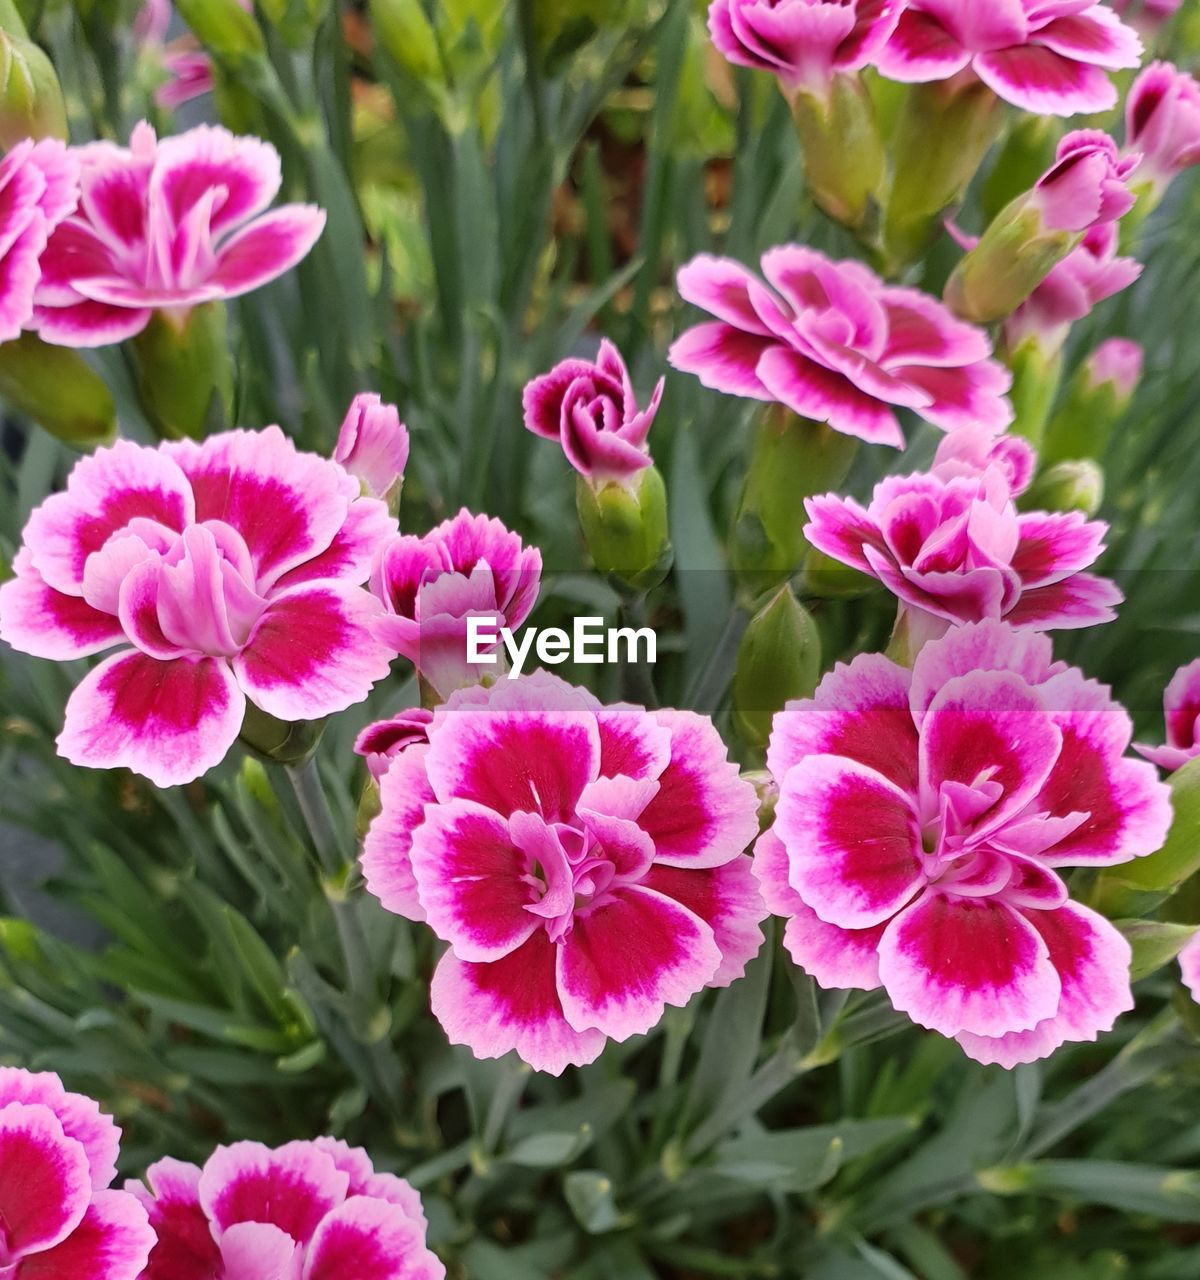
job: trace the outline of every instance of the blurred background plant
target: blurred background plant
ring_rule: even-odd
[[[1200,1273],[1200,1015],[1181,1000],[1169,961],[1200,914],[1190,881],[1158,921],[1138,925],[1139,1007],[1110,1037],[1010,1073],[975,1065],[871,996],[822,993],[768,944],[742,984],[671,1013],[657,1030],[558,1080],[450,1048],[426,1009],[432,940],[358,893],[350,901],[369,965],[368,1002],[350,1009],[330,914],[346,889],[314,874],[307,816],[270,767],[242,757],[189,788],[157,791],[134,776],[77,771],[53,753],[74,669],[4,653],[0,657],[0,1057],[59,1071],[117,1111],[131,1174],[164,1153],[195,1159],[222,1141],[344,1134],[423,1190],[434,1243],[456,1274],[486,1280],[732,1277],[1179,1280]],[[598,332],[618,341],[641,392],[666,371],[663,352],[682,322],[672,275],[693,254],[717,249],[746,262],[790,238],[843,258],[859,249],[813,202],[788,105],[765,77],[731,67],[711,48],[701,4],[692,0],[373,0],[365,5],[319,0],[189,0],[151,14],[129,0],[0,0],[5,49],[2,111],[31,113],[45,52],[59,76],[72,141],[127,138],[134,123],[212,120],[271,139],[284,157],[285,197],[321,204],[330,224],[299,269],[229,307],[230,421],[250,427],[276,421],[306,446],[328,454],[350,395],[368,386],[399,405],[413,436],[401,523],[416,532],[465,506],[497,516],[543,550],[549,574],[533,622],[552,626],[581,611],[616,615],[622,596],[589,568],[566,461],[522,429],[520,387],[567,354],[593,351]],[[1108,436],[1090,435],[1113,530],[1104,564],[1129,596],[1117,622],[1059,642],[1059,653],[1115,687],[1147,738],[1160,734],[1162,686],[1200,647],[1200,342],[1200,187],[1180,179],[1141,233],[1142,280],[1071,331],[1049,438],[1076,440],[1080,415],[1108,415]],[[694,379],[670,373],[652,444],[669,496],[674,570],[648,601],[660,640],[659,699],[715,714],[748,766],[762,760],[755,654],[790,653],[795,695],[840,656],[885,645],[895,606],[882,589],[817,562],[793,588],[777,583],[734,676],[750,593],[735,581],[724,547],[744,483],[753,405],[705,392]],[[0,373],[8,408],[0,464],[0,552],[10,558],[27,515],[118,416],[125,435],[153,438],[134,356],[122,347],[71,357],[62,377],[91,390],[67,425],[50,420]],[[350,745],[366,720],[413,703],[415,689],[398,681],[328,727],[315,762],[344,857],[351,857],[363,770]],[[1001,138],[968,195],[961,224],[977,228],[1008,201],[1003,183],[1026,154],[1024,186],[1044,168],[1060,126],[1043,120]],[[1112,334],[1135,337],[1146,353],[1141,383],[1098,400],[1087,358]],[[843,488],[862,498],[885,469],[910,471],[930,460],[938,433],[912,425],[908,453],[860,449]],[[1154,38],[1183,67],[1200,55],[1200,11],[1189,1]],[[906,278],[939,294],[960,251],[944,236]],[[1143,915],[1169,893],[1164,883],[1106,887],[1114,915]],[[1094,507],[1099,495],[1078,471],[1041,476],[1042,491]],[[1200,845],[1200,816],[1181,803],[1183,860]],[[637,673],[605,670],[598,693],[628,696]]]

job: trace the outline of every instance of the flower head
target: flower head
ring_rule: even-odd
[[[408,430],[401,421],[396,406],[384,403],[378,394],[362,393],[355,397],[340,430],[333,458],[363,483],[364,493],[376,498],[386,499],[401,485],[409,456],[410,443]]]
[[[621,1041],[651,1029],[669,1005],[682,1005],[707,984],[727,985],[760,947],[763,911],[744,851],[758,828],[754,787],[741,780],[711,722],[693,713],[600,705],[590,694],[543,673],[459,692],[434,713],[427,745],[409,746],[381,780],[382,811],[368,833],[362,861],[369,888],[387,908],[411,919],[424,919],[450,946],[434,977],[431,1004],[451,1039],[488,1058],[514,1050],[534,1068],[555,1073],[596,1059],[608,1038]]]
[[[9,1280],[75,1280],[137,1280],[154,1244],[154,1235],[144,1210],[130,1194],[109,1189],[115,1177],[120,1131],[89,1097],[67,1092],[57,1076],[0,1067],[0,1272]]]
[[[1141,382],[1145,354],[1142,345],[1135,341],[1122,338],[1110,338],[1101,343],[1085,361],[1084,367],[1089,384],[1092,389],[1108,385],[1112,387],[1118,401],[1126,406]]]
[[[1059,867],[1115,865],[1158,850],[1172,822],[1169,792],[1147,763],[1125,759],[1132,724],[1104,687],[1053,659],[1047,637],[989,622],[955,629],[923,649],[911,671],[879,655],[863,655],[829,673],[812,700],[790,704],[776,719],[767,764],[781,791],[773,829],[759,840],[755,865],[771,909],[790,918],[784,940],[794,959],[825,987],[884,989],[894,1005],[921,1025],[957,1039],[971,1058],[1011,1066],[1046,1056],[1065,1041],[1093,1040],[1131,1006],[1129,946],[1112,924],[1071,899]]]
[[[533,433],[559,442],[572,467],[597,487],[607,482],[627,484],[643,469],[652,464],[646,441],[661,401],[664,381],[659,381],[646,408],[640,410],[624,360],[612,342],[603,339],[596,362],[570,358],[528,384],[523,395],[525,426]]]
[[[1020,437],[1006,434],[994,435],[983,428],[967,426],[948,433],[939,444],[931,471],[934,476],[947,481],[959,477],[980,478],[992,468],[998,469],[1013,496],[1018,496],[1028,488],[1033,479],[1037,465],[1037,456],[1032,447]]]
[[[1178,173],[1200,162],[1200,85],[1193,76],[1166,62],[1154,62],[1142,72],[1132,86],[1126,104],[1126,139],[1128,148],[1142,156],[1137,175],[1139,182],[1148,182],[1156,195],[1160,195]]]
[[[769,251],[761,261],[766,284],[734,260],[701,255],[679,271],[678,288],[683,298],[718,318],[686,331],[672,346],[669,358],[674,367],[697,375],[704,385],[726,393],[782,404],[796,413],[868,442],[904,446],[895,408],[909,408],[944,430],[975,423],[999,432],[1012,421],[1012,408],[1004,397],[1012,382],[1009,373],[990,357],[992,348],[984,330],[958,320],[940,302],[917,290],[887,285],[860,262],[831,260],[814,250],[792,244]]]
[[[52,233],[75,208],[79,199],[79,164],[65,145],[52,138],[35,143],[29,140],[17,144],[0,161],[0,343],[15,339],[31,320],[39,274],[39,261]]]
[[[428,730],[433,718],[432,711],[420,707],[408,709],[389,719],[373,723],[360,733],[354,745],[355,752],[364,758],[372,777],[377,783],[391,766],[395,758],[413,746],[422,745],[428,743]]]
[[[1195,1001],[1200,1002],[1200,933],[1196,933],[1185,945],[1178,956],[1183,983]]]
[[[468,621],[473,617],[490,619],[497,627],[517,628],[526,620],[538,596],[542,563],[539,550],[526,546],[501,521],[463,510],[422,537],[399,535],[382,546],[372,574],[371,587],[386,611],[376,625],[377,634],[393,651],[409,659],[442,698],[485,673],[496,673],[496,664],[480,669],[468,660]]]
[[[295,1142],[274,1150],[250,1141],[218,1148],[202,1168],[167,1158],[148,1169],[146,1184],[128,1184],[148,1212],[159,1239],[139,1280],[299,1280],[445,1280],[445,1268],[425,1244],[426,1222],[419,1195],[409,1183],[395,1175],[376,1173],[366,1152],[328,1138]]]
[[[1164,695],[1164,713],[1167,743],[1163,746],[1136,745],[1136,750],[1147,759],[1169,772],[1179,769],[1190,760],[1200,755],[1200,658],[1179,668],[1167,686]]]
[[[287,271],[305,257],[323,230],[326,215],[311,205],[287,205],[267,212],[281,185],[280,158],[272,146],[256,138],[236,137],[221,127],[202,126],[160,142],[145,122],[135,127],[129,150],[102,141],[74,149],[81,168],[81,199],[77,211],[58,226],[42,256],[33,325],[47,342],[74,347],[94,347],[119,342],[141,332],[158,309],[178,315],[201,303],[236,297],[258,288]]]
[[[1143,52],[1141,40],[1106,4],[1080,0],[910,0],[888,44],[876,60],[880,71],[889,78],[906,82],[944,81],[969,69],[1003,100],[1032,113],[1062,116],[1111,110],[1119,96],[1109,72],[1138,66]]]
[[[297,450],[276,426],[259,432],[236,431],[151,449],[123,441],[78,462],[63,493],[48,498],[30,517],[15,563],[16,577],[0,587],[0,637],[21,651],[56,660],[75,659],[124,645],[87,675],[69,699],[58,750],[73,763],[100,768],[126,766],[163,786],[189,782],[220,762],[240,732],[247,701],[282,721],[316,720],[360,701],[388,670],[390,653],[370,631],[379,604],[362,587],[377,549],[396,527],[383,503],[361,497],[358,483],[335,463]]]
[[[905,0],[711,0],[708,22],[715,46],[732,63],[774,73],[788,91],[800,86],[822,95],[834,73],[858,70],[870,63],[893,33]]]
[[[1086,520],[1081,513],[1016,512],[1011,476],[1027,481],[1024,456],[982,457],[983,467],[973,473],[968,455],[949,450],[931,472],[883,479],[866,509],[852,499],[830,494],[805,500],[810,520],[804,534],[816,549],[880,580],[899,600],[904,611],[921,619],[923,635],[954,624],[1004,618],[1013,626],[1038,629],[1079,628],[1111,621],[1123,596],[1112,582],[1081,571],[1100,557],[1107,525]]]
[[[1085,129],[1067,134],[1059,144],[1055,163],[1037,183],[1029,197],[1040,212],[1043,225],[1051,231],[1083,232],[1098,224],[1118,221],[1133,207],[1136,198],[1129,189],[1129,182],[1140,161],[1137,155],[1121,156],[1113,139],[1101,130]]]

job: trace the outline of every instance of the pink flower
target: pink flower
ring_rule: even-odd
[[[51,138],[35,143],[29,140],[19,143],[0,160],[0,342],[13,341],[30,322],[34,308],[34,298],[40,275],[39,261],[55,228],[75,209],[79,198],[79,163],[65,145]]]
[[[1159,196],[1178,173],[1200,162],[1200,85],[1192,76],[1161,60],[1150,65],[1140,74],[1131,89],[1126,104],[1126,140],[1128,148],[1141,154],[1138,178],[1149,182]]]
[[[1122,23],[1107,5],[1084,0],[910,0],[891,39],[876,61],[880,71],[889,78],[906,82],[944,81],[969,68],[1002,99],[1032,113],[1061,116],[1107,111],[1117,104],[1118,94],[1108,72],[1138,66],[1144,49],[1136,32]]]
[[[742,66],[771,71],[789,91],[801,86],[822,94],[836,72],[858,71],[872,61],[894,31],[905,0],[712,0],[708,21],[715,47],[730,61]]]
[[[58,750],[73,763],[100,768],[126,766],[161,786],[190,782],[221,761],[239,734],[247,701],[282,721],[316,720],[361,701],[388,670],[390,654],[370,631],[380,606],[362,587],[377,549],[396,526],[382,503],[359,496],[359,484],[333,462],[298,451],[276,426],[257,433],[237,431],[151,449],[122,441],[76,463],[65,492],[50,497],[31,515],[15,563],[16,577],[0,587],[0,637],[20,651],[61,662],[125,646],[87,674],[68,702]]]
[[[568,1065],[592,1062],[610,1038],[620,1042],[653,1028],[668,1005],[683,1005],[706,985],[726,985],[740,975],[761,944],[762,907],[744,850],[757,831],[755,791],[741,779],[712,723],[693,713],[601,705],[589,694],[542,673],[459,692],[435,712],[427,746],[411,746],[397,758],[381,783],[382,810],[366,838],[362,862],[369,889],[393,912],[426,922],[450,945],[432,980],[432,1007],[453,1043],[467,1044],[478,1057],[498,1057],[512,1050],[536,1069],[558,1074]]]
[[[1144,757],[1169,772],[1173,772],[1200,754],[1200,658],[1178,669],[1164,692],[1164,712],[1167,742],[1164,746],[1137,745],[1135,749]]]
[[[626,365],[616,347],[606,339],[602,341],[596,362],[570,358],[528,384],[523,395],[525,426],[533,433],[560,443],[573,469],[599,487],[609,481],[626,484],[652,463],[646,441],[660,404],[664,383],[660,378],[646,410],[639,409]]]
[[[89,1097],[67,1092],[56,1074],[36,1074],[13,1068],[0,1068],[0,1273],[8,1280],[137,1280],[155,1240],[143,1208],[126,1192],[109,1190],[115,1177],[120,1131]]]
[[[460,687],[502,670],[497,664],[477,666],[468,660],[468,619],[478,616],[515,631],[529,616],[538,595],[542,563],[539,550],[525,547],[500,521],[463,510],[422,537],[398,535],[383,546],[373,570],[370,588],[384,604],[385,614],[375,626],[381,640],[414,664],[424,680],[443,698]]]
[[[971,1058],[1008,1067],[1045,1057],[1065,1041],[1092,1040],[1131,1007],[1129,945],[1111,923],[1072,900],[1057,868],[1111,866],[1158,850],[1172,821],[1169,791],[1147,763],[1125,759],[1132,723],[1105,687],[1053,659],[1048,637],[988,622],[955,629],[922,649],[911,671],[879,655],[863,655],[829,673],[811,700],[792,703],[776,717],[767,764],[781,791],[774,827],[759,840],[755,864],[770,909],[789,918],[784,941],[794,959],[824,987],[884,989],[894,1006],[920,1025],[957,1039]]]
[[[355,397],[343,422],[333,455],[334,460],[362,482],[365,494],[385,500],[402,482],[409,456],[410,444],[408,429],[401,421],[396,406],[384,403],[379,395],[364,393]]]
[[[157,105],[167,111],[176,111],[182,106],[212,92],[215,86],[214,72],[211,57],[190,37],[184,36],[164,48],[162,52],[162,66],[168,77],[155,91],[154,97]]]
[[[1035,340],[1049,356],[1060,350],[1075,322],[1084,318],[1101,302],[1130,286],[1141,276],[1143,266],[1134,259],[1117,256],[1118,232],[1116,224],[1100,222],[1086,234],[1082,243],[1054,268],[1026,302],[1018,309],[1005,325],[1005,338],[1010,349],[1014,350],[1030,339]]]
[[[355,752],[364,758],[373,779],[378,782],[391,766],[394,760],[411,747],[428,743],[428,728],[434,718],[431,711],[418,707],[403,711],[391,719],[375,722],[360,733],[354,745]]]
[[[669,358],[674,367],[697,375],[704,385],[723,392],[781,404],[803,416],[865,441],[903,447],[904,441],[894,409],[907,407],[946,431],[970,423],[1000,431],[1012,421],[1012,409],[1005,397],[1012,375],[990,358],[991,346],[985,331],[956,319],[942,303],[917,290],[887,285],[866,267],[853,261],[836,262],[811,249],[793,245],[770,250],[761,261],[769,287],[736,261],[702,255],[680,270],[677,284],[682,298],[718,317],[685,332],[672,346]]]
[[[217,1149],[202,1168],[167,1158],[148,1169],[146,1184],[128,1184],[148,1212],[159,1239],[139,1280],[445,1280],[445,1268],[425,1244],[426,1222],[419,1195],[411,1185],[395,1175],[376,1173],[366,1152],[326,1137],[312,1141],[296,1141],[274,1150],[250,1141]]]
[[[969,426],[960,428],[946,435],[939,444],[931,472],[937,478],[948,481],[960,477],[979,478],[991,468],[998,468],[1013,496],[1018,496],[1028,488],[1034,477],[1037,464],[1037,455],[1031,446],[1020,437],[1005,434],[997,436],[982,428]]]
[[[949,625],[1004,618],[1013,626],[1039,630],[1086,627],[1113,620],[1123,594],[1109,581],[1081,571],[1100,557],[1107,525],[1086,520],[1081,512],[1019,514],[1013,502],[1011,456],[1002,455],[972,475],[966,457],[954,450],[929,472],[883,479],[865,509],[853,499],[831,494],[804,500],[810,519],[804,535],[818,550],[880,580],[901,602],[901,609],[926,637],[942,633]]]
[[[1200,1002],[1200,933],[1196,933],[1185,945],[1178,956],[1181,972],[1182,980],[1195,1001]]]
[[[1044,226],[1053,231],[1083,232],[1098,224],[1119,221],[1133,206],[1137,198],[1130,192],[1128,183],[1141,158],[1135,155],[1122,158],[1113,139],[1101,130],[1085,129],[1069,133],[1059,143],[1056,162],[1034,187],[1031,200],[1041,213]]]
[[[1112,0],[1114,10],[1123,18],[1128,17],[1132,25],[1141,32],[1151,36],[1156,35],[1159,31],[1182,6],[1183,0]]]
[[[1144,361],[1144,348],[1136,341],[1120,338],[1110,338],[1101,343],[1086,360],[1084,365],[1090,385],[1093,389],[1107,384],[1112,386],[1119,401],[1126,402],[1132,397],[1141,380]]]
[[[160,142],[145,121],[133,131],[130,151],[102,141],[74,149],[81,166],[82,197],[77,211],[55,230],[43,255],[33,325],[47,342],[74,347],[94,347],[119,342],[142,332],[156,309],[180,316],[199,303],[236,297],[268,283],[304,259],[324,228],[325,213],[310,205],[287,205],[265,213],[281,186],[280,159],[272,145],[255,138],[236,137],[221,127],[203,126]]]

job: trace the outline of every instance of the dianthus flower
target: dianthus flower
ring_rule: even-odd
[[[1167,740],[1164,746],[1137,745],[1136,750],[1147,759],[1169,772],[1179,769],[1190,760],[1200,755],[1200,658],[1180,667],[1164,691],[1164,714]]]

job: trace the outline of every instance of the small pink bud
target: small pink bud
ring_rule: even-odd
[[[364,758],[372,778],[378,782],[389,769],[394,759],[410,747],[427,743],[429,727],[434,714],[426,709],[418,707],[408,709],[389,719],[375,722],[362,731],[354,745],[355,752]]]
[[[1095,388],[1109,383],[1114,387],[1120,400],[1126,401],[1133,395],[1142,376],[1144,353],[1143,347],[1135,341],[1121,338],[1112,338],[1102,343],[1085,362],[1091,383]]]
[[[402,482],[410,451],[409,432],[401,420],[396,406],[384,403],[379,395],[372,393],[361,393],[352,402],[340,431],[333,458],[362,483],[365,493],[376,498],[387,499]]]
[[[1119,220],[1132,208],[1136,198],[1128,189],[1128,180],[1140,162],[1137,154],[1121,158],[1114,140],[1102,131],[1087,129],[1069,133],[1059,144],[1055,165],[1035,184],[1032,200],[1041,211],[1045,228],[1054,231],[1083,232],[1097,224]]]
[[[1190,75],[1161,60],[1148,66],[1134,82],[1126,104],[1126,135],[1128,148],[1142,156],[1137,175],[1138,181],[1147,183],[1156,196],[1160,196],[1177,174],[1200,162],[1200,84]]]

